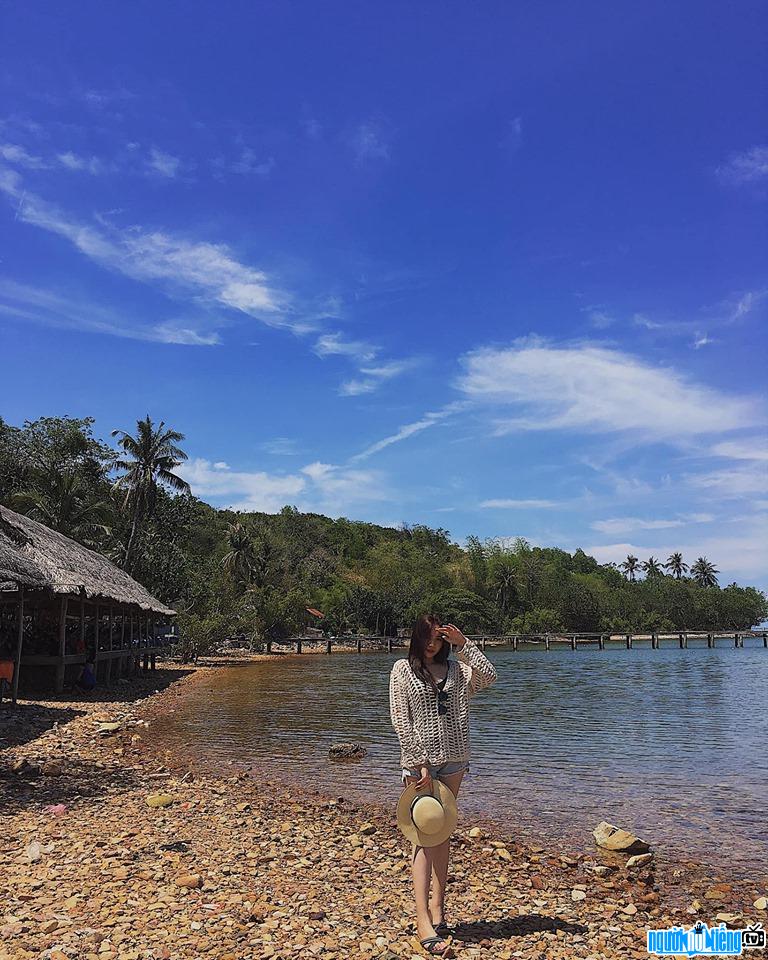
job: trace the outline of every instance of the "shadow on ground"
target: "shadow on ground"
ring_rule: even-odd
[[[511,917],[507,920],[489,922],[481,921],[458,923],[452,927],[452,935],[462,943],[474,943],[490,939],[506,939],[529,936],[536,933],[561,931],[565,934],[585,934],[589,931],[587,926],[539,914],[527,914],[529,915]]]
[[[33,741],[56,724],[61,726],[84,714],[85,710],[63,706],[51,706],[25,701],[14,706],[9,703],[0,704],[0,770],[2,766],[2,751]]]
[[[132,677],[122,678],[107,686],[100,686],[88,693],[75,687],[68,687],[63,693],[57,694],[50,691],[26,690],[22,692],[21,710],[28,705],[47,705],[62,706],[68,704],[83,704],[97,707],[101,704],[130,703],[163,690],[192,672],[194,668],[180,666],[171,668],[159,668],[154,671],[142,672]]]
[[[134,769],[117,767],[107,769],[97,766],[95,762],[80,759],[63,765],[63,774],[56,776],[44,776],[37,765],[31,764],[16,772],[0,765],[0,815],[12,816],[26,809],[64,804],[68,806],[74,802],[86,799],[100,798],[134,789],[140,784],[146,784],[146,775],[140,776]],[[157,780],[159,788],[163,780]]]

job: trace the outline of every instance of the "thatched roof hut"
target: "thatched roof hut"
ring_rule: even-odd
[[[138,660],[154,665],[155,655],[170,635],[163,629],[175,612],[150,594],[143,586],[104,557],[40,523],[0,505],[0,658],[9,658],[11,644],[15,648],[13,692],[15,700],[21,667],[30,682],[49,678],[52,670],[57,691],[63,690],[68,671],[72,677],[87,664],[108,684],[114,674],[136,671]]]
[[[132,605],[144,611],[169,615],[175,612],[155,598],[135,580],[104,557],[38,522],[0,505],[0,589],[4,581],[36,589],[46,589],[56,594],[83,596],[88,599]]]

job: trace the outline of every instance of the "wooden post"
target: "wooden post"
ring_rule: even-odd
[[[65,676],[66,634],[66,622],[68,598],[65,596],[61,598],[59,622],[58,653],[58,661],[56,668],[55,689],[57,693],[63,692]]]
[[[113,659],[112,655],[113,647],[113,640],[114,620],[113,607],[110,603],[108,618],[109,627],[108,642],[109,657],[107,659],[105,673],[105,683],[109,684],[111,681],[113,665]]]
[[[513,638],[513,651],[517,652],[518,651],[519,643],[519,639],[516,635]]]
[[[360,653],[362,652],[362,638],[358,637],[357,642],[357,652]]]
[[[486,637],[482,637],[481,640],[481,648],[484,652],[486,648]]]
[[[266,650],[267,654],[271,654],[271,650],[272,644],[271,640],[267,640],[266,643]]]
[[[605,640],[604,635],[601,634],[598,641],[598,649],[600,650],[604,650],[605,648]]]
[[[301,654],[302,652],[302,643],[301,639],[297,639],[297,654]]]
[[[98,676],[99,645],[100,639],[100,608],[98,603],[95,604],[94,621],[94,671]]]
[[[577,648],[577,639],[575,634],[571,638],[571,649],[575,651]]]
[[[686,650],[688,647],[688,634],[686,631],[683,635],[683,645]]]
[[[659,641],[657,633],[653,632],[651,636],[652,642],[652,649],[659,649]]]
[[[548,634],[545,638],[545,647],[546,651],[550,651],[550,638]]]
[[[713,634],[709,633],[707,635],[707,647],[711,649],[714,645],[714,639]]]
[[[734,637],[734,644],[735,648],[739,648],[739,634],[735,632]]]
[[[763,632],[762,636],[764,648],[768,648],[768,633]]]
[[[626,633],[626,648],[629,650],[633,649],[632,648],[632,635],[628,633],[627,635]]]
[[[85,652],[86,648],[85,639],[86,634],[85,619],[85,597],[81,595],[80,602],[80,641],[81,647]]]
[[[23,645],[24,625],[24,589],[23,585],[19,584],[19,597],[17,611],[17,640],[16,653],[12,686],[12,703],[16,704],[18,697],[19,678],[21,663]]]
[[[387,637],[387,649],[389,653],[391,653],[393,648],[393,642],[391,637]]]
[[[680,632],[679,635],[679,645],[680,649],[684,649],[684,636],[682,632]]]
[[[331,647],[332,643],[331,638],[327,639],[326,648],[326,653],[329,654],[331,653]]]

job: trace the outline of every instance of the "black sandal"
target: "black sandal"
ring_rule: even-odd
[[[437,956],[445,956],[450,949],[450,945],[444,936],[439,936],[430,937],[420,941],[421,945],[429,954]],[[434,949],[435,945],[441,941],[446,944],[446,948],[441,951]]]

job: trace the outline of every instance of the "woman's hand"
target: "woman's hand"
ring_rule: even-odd
[[[457,650],[461,650],[466,642],[466,638],[458,628],[451,624],[444,624],[442,630],[449,643]]]
[[[412,776],[405,777],[405,787],[415,783],[417,790],[421,790],[426,789],[431,791],[432,787],[432,780],[428,766],[422,765],[420,768],[421,774],[421,778],[419,778]]]
[[[432,787],[432,779],[427,766],[421,766],[421,779],[416,782],[416,786],[417,790],[421,790],[425,789],[431,791]]]

